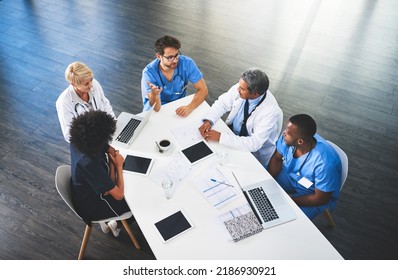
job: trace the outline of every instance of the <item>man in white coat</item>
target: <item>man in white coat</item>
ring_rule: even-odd
[[[199,128],[201,135],[208,141],[217,141],[221,144],[237,149],[249,151],[259,160],[262,165],[266,168],[271,157],[275,149],[275,143],[279,136],[278,121],[280,119],[282,112],[275,98],[269,90],[269,80],[266,74],[258,69],[252,68],[243,72],[238,83],[230,88],[227,92],[223,94],[216,100],[203,120],[203,124]],[[233,133],[221,133],[211,128],[215,122],[223,116],[226,112],[230,112],[226,120],[226,124],[230,127]]]

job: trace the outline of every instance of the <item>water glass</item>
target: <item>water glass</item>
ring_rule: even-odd
[[[219,151],[221,152],[217,152],[218,165],[219,164],[221,166],[225,166],[227,165],[228,157],[228,153],[224,151]]]
[[[166,199],[170,199],[172,197],[173,193],[173,182],[172,180],[167,178],[162,181],[162,186],[164,190],[166,198]]]

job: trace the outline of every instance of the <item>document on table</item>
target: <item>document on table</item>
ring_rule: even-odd
[[[158,184],[161,185],[163,180],[167,178],[172,179],[174,186],[177,186],[190,172],[192,168],[190,162],[180,153],[176,153],[169,157],[171,159],[161,166],[157,166],[156,169],[154,167],[149,177]]]
[[[173,133],[175,137],[182,147],[187,147],[193,144],[198,142],[203,139],[198,129],[202,124],[202,120],[197,122],[192,122],[186,125],[182,126],[172,129],[172,133]]]
[[[207,200],[213,207],[219,208],[225,205],[237,197],[238,193],[236,189],[225,177],[218,169],[210,168],[203,172],[193,180],[194,184],[196,185]]]

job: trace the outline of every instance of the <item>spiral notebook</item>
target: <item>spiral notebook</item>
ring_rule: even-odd
[[[231,238],[235,242],[237,242],[260,232],[264,229],[263,228],[260,222],[248,204],[246,204],[231,210],[227,212],[220,216],[220,218],[222,221]]]

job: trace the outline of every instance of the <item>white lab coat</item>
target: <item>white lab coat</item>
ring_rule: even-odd
[[[70,86],[62,92],[58,98],[56,102],[56,107],[59,120],[62,132],[66,141],[69,142],[70,135],[69,132],[71,123],[74,118],[88,110],[87,107],[88,103],[82,100],[75,91],[72,85],[68,85]],[[101,86],[97,80],[93,79],[92,83],[92,87],[89,92],[89,103],[91,103],[93,110],[101,110],[108,113],[115,118],[115,115],[109,101],[105,96],[103,90]]]
[[[275,150],[275,144],[279,135],[277,124],[280,116],[280,108],[275,98],[270,91],[267,91],[267,95],[265,99],[254,111],[248,119],[246,125],[249,136],[239,136],[232,133],[221,133],[220,139],[219,143],[227,146],[238,149],[252,152],[254,156],[258,159],[263,166],[267,166],[270,159]],[[241,99],[238,90],[239,84],[236,84],[218,98],[211,107],[204,119],[210,120],[214,123],[227,112],[230,112],[225,122],[228,125],[232,124],[234,118],[246,99]]]

